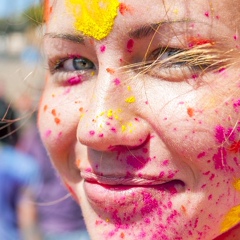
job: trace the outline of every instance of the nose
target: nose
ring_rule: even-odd
[[[99,71],[97,78],[94,84],[93,90],[91,90],[90,97],[86,100],[87,104],[78,125],[77,134],[78,141],[82,144],[92,149],[100,151],[109,151],[117,146],[136,147],[144,143],[149,136],[148,124],[144,119],[141,108],[144,102],[141,92],[141,86],[138,88],[136,83],[137,79],[132,79],[127,74],[121,73],[113,75],[109,73],[104,69]]]

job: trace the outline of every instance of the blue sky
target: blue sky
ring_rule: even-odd
[[[14,15],[16,15],[20,13],[24,10],[31,5],[35,3],[39,3],[39,0],[0,0],[0,18],[9,16]]]

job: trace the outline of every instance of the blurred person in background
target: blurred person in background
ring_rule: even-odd
[[[40,173],[39,166],[33,158],[16,150],[15,146],[19,137],[19,132],[16,125],[17,118],[14,110],[0,97],[0,240],[17,240],[21,239],[26,240],[39,240],[40,238],[38,227],[38,219],[36,205],[34,204],[36,193],[40,179]]]
[[[43,179],[43,183],[39,191],[37,198],[38,206],[39,222],[43,240],[88,240],[90,239],[86,228],[80,207],[70,195],[58,176],[50,161],[45,149],[42,144],[36,125],[36,114],[34,114],[30,122],[25,126],[25,130],[19,142],[18,147],[21,150],[25,153],[29,154],[35,158],[40,165],[41,171],[41,175]],[[23,106],[18,106],[19,109],[23,109]],[[19,103],[24,103],[24,101],[19,101]],[[27,111],[31,112],[31,108]]]

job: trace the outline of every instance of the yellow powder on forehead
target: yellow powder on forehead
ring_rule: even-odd
[[[221,232],[225,232],[229,230],[234,227],[234,226],[240,222],[240,206],[235,206],[237,207],[232,208],[227,215],[226,215],[224,220],[222,224]]]
[[[112,29],[114,24],[114,21],[116,17],[118,12],[118,8],[120,4],[118,0],[65,0],[67,8],[71,14],[73,14],[75,21],[75,29],[90,37],[100,40],[108,36]]]

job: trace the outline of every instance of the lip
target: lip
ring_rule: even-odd
[[[186,187],[184,182],[180,180],[176,179],[166,180],[156,180],[144,178],[134,177],[108,176],[99,176],[93,173],[83,173],[82,176],[84,179],[84,190],[88,201],[92,207],[98,214],[98,215],[113,214],[113,212],[120,208],[122,212],[130,212],[134,209],[141,214],[142,210],[145,206],[149,204],[146,200],[146,194],[148,197],[155,200],[150,202],[161,203],[171,201],[171,198],[184,191]],[[155,206],[152,211],[157,207]]]

